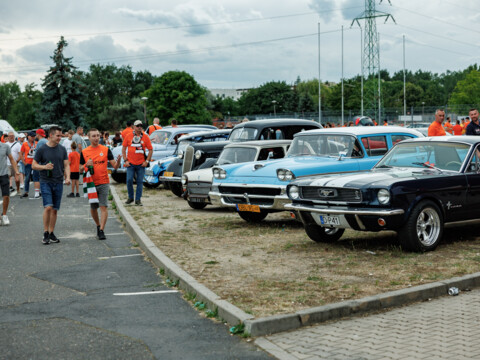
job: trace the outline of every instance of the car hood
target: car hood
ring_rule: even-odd
[[[186,175],[188,179],[188,181],[197,181],[212,182],[213,176],[212,170],[211,168],[207,168],[205,169],[201,169],[188,172],[184,175]]]
[[[378,168],[372,170],[350,173],[345,173],[341,175],[335,174],[310,177],[295,181],[292,185],[303,186],[334,187],[352,187],[359,188],[373,186],[383,186],[388,187],[395,183],[421,179],[459,175],[458,173],[447,171],[440,171],[433,169],[411,168]]]

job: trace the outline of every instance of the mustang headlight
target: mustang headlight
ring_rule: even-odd
[[[212,173],[213,171],[213,177],[216,179],[225,179],[226,177],[226,171],[224,169],[220,168],[213,168]]]
[[[182,175],[181,181],[182,185],[186,185],[188,183],[188,179],[186,175]]]
[[[201,150],[197,150],[195,153],[195,157],[197,160],[201,159],[201,158],[203,154],[203,152]]]
[[[377,194],[377,198],[380,204],[385,205],[389,204],[390,200],[390,193],[388,190],[384,189],[380,189]]]
[[[299,198],[300,197],[299,192],[299,187],[295,185],[294,185],[288,188],[288,196],[293,200],[295,200]]]
[[[184,155],[184,151],[183,150],[179,150],[178,154],[178,158],[183,159]]]

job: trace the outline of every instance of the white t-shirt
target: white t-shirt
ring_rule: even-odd
[[[66,148],[67,154],[70,154],[72,152],[71,145],[73,141],[74,140],[71,140],[67,138],[64,140],[62,145]]]
[[[11,148],[11,153],[14,159],[17,161],[20,159],[20,152],[21,146],[19,142],[17,141],[12,142],[14,143],[8,142],[5,143]],[[9,158],[7,158],[7,163],[10,167],[11,164]]]

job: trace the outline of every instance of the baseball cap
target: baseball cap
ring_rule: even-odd
[[[28,134],[28,136],[35,137],[36,135],[35,131],[30,131]]]
[[[38,130],[37,128],[36,134],[38,134],[44,137],[46,137],[45,131],[43,129],[39,128]]]
[[[19,133],[18,138],[25,138],[25,134],[23,133]]]
[[[137,120],[134,122],[134,126],[142,126],[143,125],[141,120]]]

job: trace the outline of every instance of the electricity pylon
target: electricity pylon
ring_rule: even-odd
[[[379,36],[376,27],[376,18],[385,17],[385,23],[390,17],[395,23],[395,20],[392,15],[375,9],[375,0],[365,0],[365,11],[353,20],[351,26],[356,22],[361,28],[360,20],[365,20],[365,24],[363,33],[364,37],[362,56],[362,76],[366,76],[364,95],[366,102],[366,114],[372,117],[377,117],[377,122],[380,123],[381,98],[380,75],[380,64],[379,41]],[[376,84],[376,74],[378,77],[378,87]],[[387,1],[392,5],[390,0]]]

